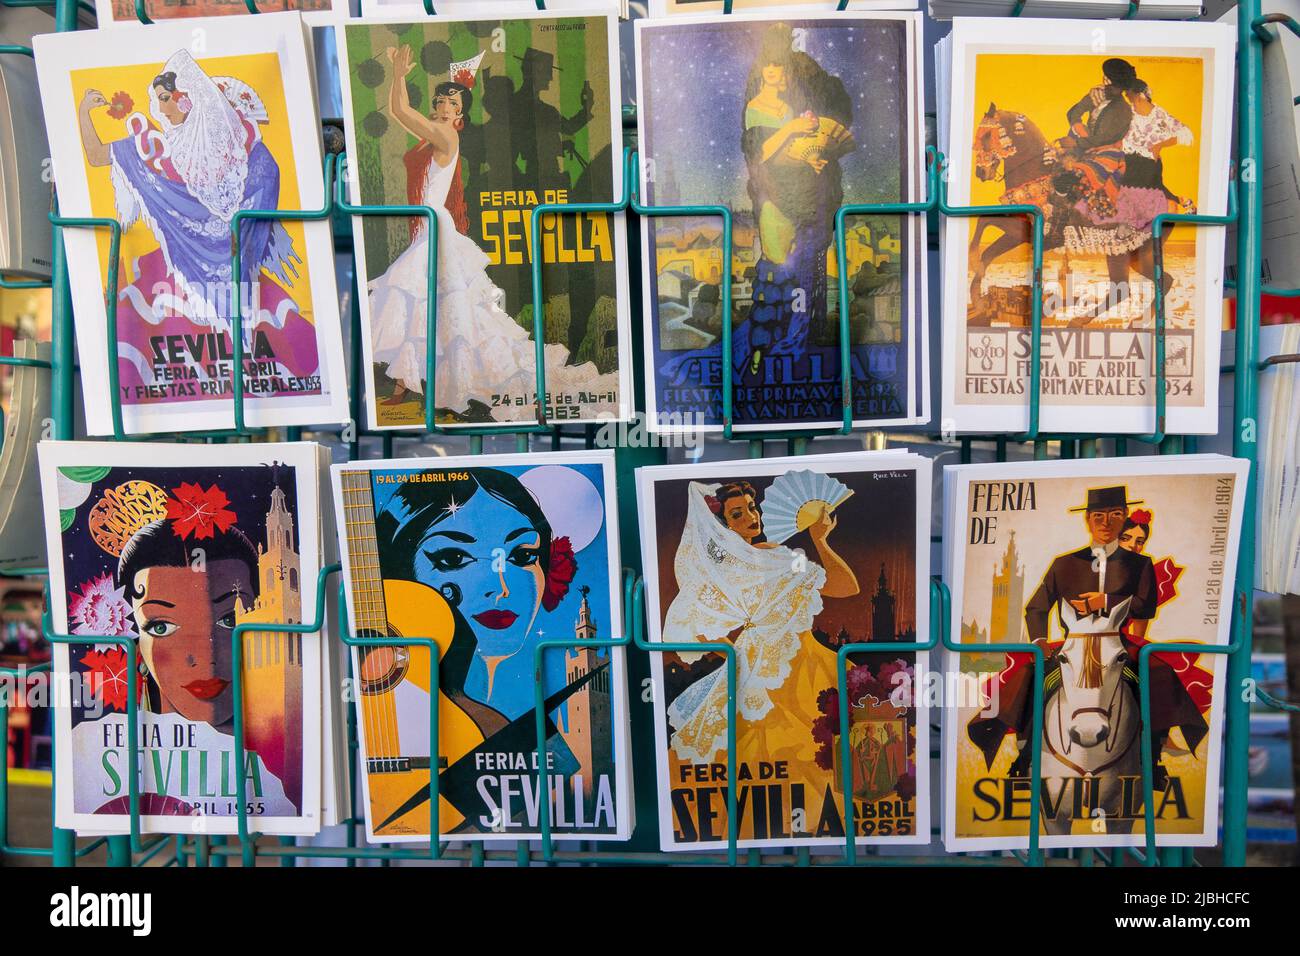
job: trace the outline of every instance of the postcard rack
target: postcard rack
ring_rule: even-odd
[[[716,853],[659,853],[653,781],[656,761],[645,707],[631,713],[638,827],[626,845],[554,844],[547,801],[540,801],[542,840],[517,842],[513,850],[451,840],[414,848],[363,845],[355,812],[347,822],[345,847],[296,845],[294,838],[259,840],[245,812],[244,778],[238,774],[238,835],[142,835],[137,776],[130,779],[130,834],[79,841],[71,831],[53,828],[49,846],[13,846],[8,839],[8,769],[0,761],[0,854],[39,856],[65,867],[104,847],[111,865],[225,865],[232,856],[251,866],[261,857],[292,866],[297,859],[394,860],[584,864],[868,865],[909,863],[947,865],[1121,865],[1131,856],[1151,867],[1196,865],[1191,849],[1155,846],[1151,740],[1143,734],[1142,761],[1146,848],[1044,853],[1035,826],[1028,827],[1028,852],[997,855],[943,854],[888,856],[855,846],[852,800],[846,802],[843,853],[738,851],[736,818],[736,657],[732,645],[716,644],[725,657],[728,693],[728,840]],[[1173,224],[1221,227],[1237,223],[1237,309],[1233,455],[1256,462],[1257,370],[1300,355],[1257,361],[1260,293],[1294,296],[1300,291],[1265,288],[1261,279],[1261,54],[1280,28],[1300,34],[1300,23],[1284,15],[1260,15],[1260,0],[1240,0],[1238,7],[1237,174],[1226,216],[1162,214],[1152,224],[1156,239]],[[435,353],[427,349],[425,422],[413,433],[363,430],[361,329],[354,269],[351,296],[351,424],[339,429],[287,428],[288,439],[329,431],[346,444],[350,460],[362,459],[362,439],[380,439],[384,457],[391,457],[395,439],[455,433],[468,435],[471,453],[481,453],[485,436],[513,436],[518,450],[527,451],[532,436],[549,435],[552,448],[576,437],[592,448],[597,437],[593,425],[576,432],[546,418],[540,218],[579,213],[712,217],[722,221],[721,332],[723,355],[731,350],[731,211],[723,206],[646,206],[639,200],[636,152],[625,149],[623,196],[609,203],[547,204],[532,210],[532,294],[537,363],[536,422],[448,430],[434,420]],[[1155,428],[1149,435],[1047,434],[1039,429],[1043,235],[1042,213],[1033,205],[954,207],[947,204],[942,155],[929,151],[924,201],[844,205],[834,219],[837,256],[845,256],[845,221],[853,215],[1026,216],[1033,222],[1029,425],[1024,433],[960,437],[961,461],[970,461],[974,443],[992,443],[997,460],[1006,460],[1008,442],[1032,443],[1034,458],[1047,458],[1049,441],[1059,442],[1061,457],[1098,457],[1104,438],[1123,456],[1130,440],[1154,445],[1162,454],[1195,450],[1195,437],[1167,434],[1165,426],[1165,323],[1160,244],[1155,244]],[[107,340],[117,342],[116,295],[120,224],[113,219],[61,217],[54,208],[51,282],[0,278],[0,288],[52,288],[52,350],[50,360],[0,356],[0,364],[49,370],[53,439],[74,439],[74,322],[62,230],[72,228],[108,229],[110,238]],[[616,454],[622,525],[624,637],[595,644],[627,647],[629,685],[635,689],[648,677],[648,654],[701,649],[647,641],[632,469],[665,460],[660,448],[618,447]],[[1146,644],[1139,655],[1140,707],[1148,721],[1151,654],[1206,653],[1227,656],[1228,689],[1249,680],[1255,551],[1256,490],[1253,472],[1248,482],[1229,645]],[[352,205],[344,195],[346,156],[332,155],[325,160],[325,202],[319,210],[241,210],[232,223],[232,270],[240,275],[240,224],[249,219],[333,220],[338,248],[351,248],[351,216],[423,217],[429,225],[429,288],[436,288],[436,218],[429,206]],[[1228,692],[1221,858],[1227,866],[1246,862],[1248,704],[1242,694]],[[853,432],[846,271],[838,276],[843,421],[839,428],[732,434],[732,363],[722,362],[722,438],[747,441],[749,457],[762,457],[765,441],[786,441],[790,454],[804,454],[813,438]],[[346,623],[338,564],[320,570],[313,621],[297,625],[239,625],[233,634],[236,762],[245,759],[240,657],[244,630],[326,635],[330,612]],[[936,577],[930,587],[931,632],[913,643],[849,644],[838,650],[839,720],[847,725],[846,671],[849,655],[881,652],[972,651],[949,634],[949,589]],[[233,376],[232,428],[184,435],[128,436],[123,425],[116,361],[109,363],[114,440],[240,441],[265,432],[245,424],[243,376]],[[1037,644],[979,644],[978,652],[1030,654],[1035,658],[1030,820],[1038,819],[1044,659]],[[80,0],[0,0],[4,7],[53,6],[58,31],[76,30]],[[119,645],[134,668],[136,648],[132,637],[85,637],[53,633],[47,609],[44,629],[50,642]],[[341,639],[350,646],[392,644],[433,646],[431,638],[376,639],[349,635],[343,622]],[[128,681],[128,745],[131,765],[138,755],[136,685]],[[237,291],[232,319],[233,367],[243,367],[242,312]],[[357,738],[354,709],[348,706],[350,792],[356,792]],[[637,397],[643,394],[640,334],[633,333],[631,362]],[[546,640],[535,649],[534,671],[541,673],[543,654],[578,642]],[[539,751],[545,737],[540,678],[534,704]],[[430,832],[438,832],[437,774],[430,780]],[[640,322],[639,269],[631,272],[634,323]],[[436,294],[428,296],[428,339],[436,340]],[[430,694],[432,745],[438,737],[436,692]],[[841,767],[849,784],[848,736],[841,735]],[[630,261],[639,256],[639,230],[628,229]],[[22,672],[0,671],[19,681],[48,669],[48,664]],[[2,45],[0,55],[32,56],[28,47]],[[1287,711],[1298,707],[1259,693],[1265,703]],[[138,19],[149,24],[145,0],[135,0]],[[546,760],[539,761],[542,792],[548,787]],[[438,681],[436,653],[431,655],[433,691]],[[9,573],[43,575],[43,568]],[[0,697],[0,726],[8,717]]]

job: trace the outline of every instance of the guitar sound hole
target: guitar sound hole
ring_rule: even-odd
[[[359,671],[361,691],[363,695],[372,695],[385,692],[403,680],[409,667],[409,648],[398,646],[384,646],[363,649]],[[361,637],[372,638],[382,636],[373,632],[367,633],[363,631]],[[383,636],[396,636],[391,633]]]

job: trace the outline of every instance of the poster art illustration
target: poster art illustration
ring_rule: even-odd
[[[298,14],[278,14],[259,22],[259,42],[221,56],[225,36],[240,29],[220,20],[205,27],[205,52],[193,53],[190,27],[164,24],[128,52],[75,34],[43,36],[36,41],[37,60],[64,214],[115,218],[122,226],[116,301],[118,393],[128,431],[147,431],[151,422],[184,420],[188,428],[229,426],[235,361],[231,322],[237,293],[242,316],[243,374],[250,424],[302,424],[346,419],[344,395],[330,384],[343,363],[328,224],[244,218],[239,227],[240,275],[232,273],[232,226],[241,210],[309,208],[323,200],[319,135],[298,108],[312,102],[311,77]],[[66,242],[74,273],[100,275],[106,289],[111,246],[109,229],[68,229]],[[107,353],[104,302],[90,281],[73,290],[81,354]],[[87,412],[91,433],[111,432],[107,362],[89,363]]]
[[[148,16],[153,20],[192,18],[249,14],[246,0],[166,0],[166,3],[150,4]],[[332,15],[334,0],[274,0],[270,3],[262,1],[256,6],[260,14],[276,10],[287,11],[298,10],[303,12],[306,21],[315,25],[324,25]],[[96,0],[95,4],[100,27],[113,23],[139,24],[135,0]]]
[[[429,224],[424,218],[358,217],[355,221],[367,368],[367,399],[374,427],[415,427],[425,422],[426,389],[433,387],[438,423],[448,426],[535,420],[542,409],[550,422],[624,418],[626,378],[618,357],[627,350],[624,224],[622,217],[601,213],[551,214],[540,219],[544,323],[533,321],[533,209],[539,205],[612,201],[622,186],[616,21],[603,15],[559,17],[525,14],[500,20],[349,21],[339,32],[352,199],[367,204],[426,205],[436,211],[437,255],[435,383],[428,383]],[[543,329],[546,393],[537,404],[537,327]]]
[[[316,600],[315,447],[258,446],[259,460],[245,454],[225,463],[194,461],[140,464],[176,449],[137,445],[138,461],[111,460],[90,444],[44,442],[40,448],[51,559],[54,624],[59,633],[132,637],[137,647],[137,667],[133,673],[126,648],[107,644],[60,645],[56,649],[57,672],[69,675],[73,702],[58,715],[59,825],[105,831],[128,826],[130,776],[137,774],[142,819],[154,832],[189,832],[200,826],[215,832],[234,832],[238,775],[244,777],[248,815],[262,832],[313,832],[319,826],[320,668],[318,650],[299,634],[247,632],[241,646],[246,762],[236,767],[234,747],[233,631],[239,624],[298,624]],[[134,681],[139,709],[137,766],[129,764],[128,687]]]
[[[1114,425],[1123,430],[1149,430],[1154,422],[1156,266],[1159,258],[1166,327],[1165,392],[1179,431],[1213,432],[1223,249],[1221,230],[1165,221],[1158,251],[1154,233],[1160,215],[1225,212],[1226,195],[1233,32],[1215,24],[1126,24],[1104,28],[1108,41],[1100,51],[1088,40],[1095,24],[1065,29],[1064,36],[1083,35],[1079,42],[1049,42],[1017,25],[959,21],[952,37],[953,121],[949,151],[953,203],[977,205],[1031,205],[1043,210],[1042,404],[1048,421],[1083,429],[1098,406],[1121,412]],[[1028,401],[1033,290],[1030,218],[1022,216],[950,218],[945,225],[946,297],[952,365],[945,388],[960,430],[1020,426]]]
[[[1246,462],[1215,456],[1169,464],[1156,459],[1130,459],[1126,467],[1034,469],[1026,465],[961,467],[950,486],[956,543],[952,562],[954,632],[965,645],[1034,642],[1045,652],[1039,821],[1030,821],[1034,662],[1030,654],[972,653],[948,656],[973,691],[945,709],[945,757],[949,770],[944,842],[950,850],[1026,847],[1028,826],[1039,826],[1042,847],[1136,845],[1145,841],[1140,735],[1151,738],[1157,840],[1163,845],[1212,845],[1216,838],[1223,699],[1222,660],[1210,654],[1157,654],[1150,657],[1151,723],[1144,727],[1139,704],[1139,651],[1150,642],[1226,643]]]
[[[540,833],[542,806],[547,806],[552,832],[590,839],[624,839],[631,829],[623,650],[599,644],[622,636],[612,453],[559,453],[479,459],[413,460],[334,466],[351,627],[360,637],[432,638],[439,649],[436,750],[431,749],[429,648],[414,644],[353,649],[367,834],[375,842],[427,841],[431,827],[430,771],[438,768],[438,827],[444,839],[516,840]],[[539,758],[536,705],[539,688],[545,708],[543,757]],[[546,760],[547,791],[541,791],[540,759]],[[539,678],[536,657],[540,644],[569,643],[543,648]]]
[[[924,534],[928,534],[929,464],[911,457],[837,456],[835,462],[741,466],[670,466],[640,471],[651,639],[670,643],[727,642],[736,648],[737,833],[739,847],[844,845],[843,738],[847,733],[857,842],[928,842],[928,730],[923,699],[918,707],[910,690],[928,655],[888,649],[888,644],[913,642],[926,625]],[[726,667],[723,653],[703,651],[653,653],[661,844],[665,850],[715,848],[728,840]],[[839,647],[866,642],[883,644],[882,652],[850,655],[848,664],[849,724],[841,727],[836,666]]]
[[[845,227],[849,301],[841,304],[834,238],[836,212],[843,204],[911,201],[919,187],[921,94],[915,83],[918,14],[841,14],[832,19],[774,19],[755,14],[636,22],[642,195],[649,206],[723,205],[732,211],[732,351],[734,424],[738,429],[838,422],[843,414],[839,311],[848,310],[852,418],[858,423],[917,420],[924,401],[913,383],[921,375],[923,342],[914,334],[923,288],[924,260],[917,217],[870,215],[848,217]],[[722,426],[722,223],[716,215],[643,219],[648,405],[652,426],[665,431]]]

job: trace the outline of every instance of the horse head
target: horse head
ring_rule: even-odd
[[[991,102],[989,108],[976,126],[973,144],[973,157],[975,174],[979,180],[987,182],[1005,178],[1007,161],[1016,156],[1029,158],[1042,156],[1046,142],[1040,131],[1024,114],[1006,110],[1000,110]]]
[[[1127,618],[1130,600],[1126,598],[1108,614],[1098,613],[1078,615],[1066,600],[1059,603],[1061,619],[1068,632],[1063,648],[1057,654],[1060,680],[1058,692],[1061,696],[1059,711],[1064,722],[1062,740],[1067,748],[1076,745],[1085,748],[1103,746],[1107,753],[1115,746],[1125,695],[1121,693],[1130,659],[1120,635],[1120,629]]]

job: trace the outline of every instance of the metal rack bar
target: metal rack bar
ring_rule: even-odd
[[[1254,374],[1235,375],[1233,455],[1249,462],[1232,610],[1232,641],[1236,652],[1229,655],[1225,702],[1226,722],[1223,821],[1223,861],[1226,866],[1241,866],[1245,863],[1248,778],[1249,706],[1237,689],[1250,677],[1257,509],[1257,445],[1254,427],[1258,412],[1258,376]],[[1250,369],[1257,363],[1261,284],[1262,187],[1257,174],[1237,176],[1238,214],[1237,237],[1238,286],[1237,291],[1236,360],[1239,368]],[[1238,163],[1257,165],[1263,154],[1263,130],[1260,92],[1262,81],[1262,45],[1254,27],[1260,12],[1260,0],[1238,0],[1237,109]]]

